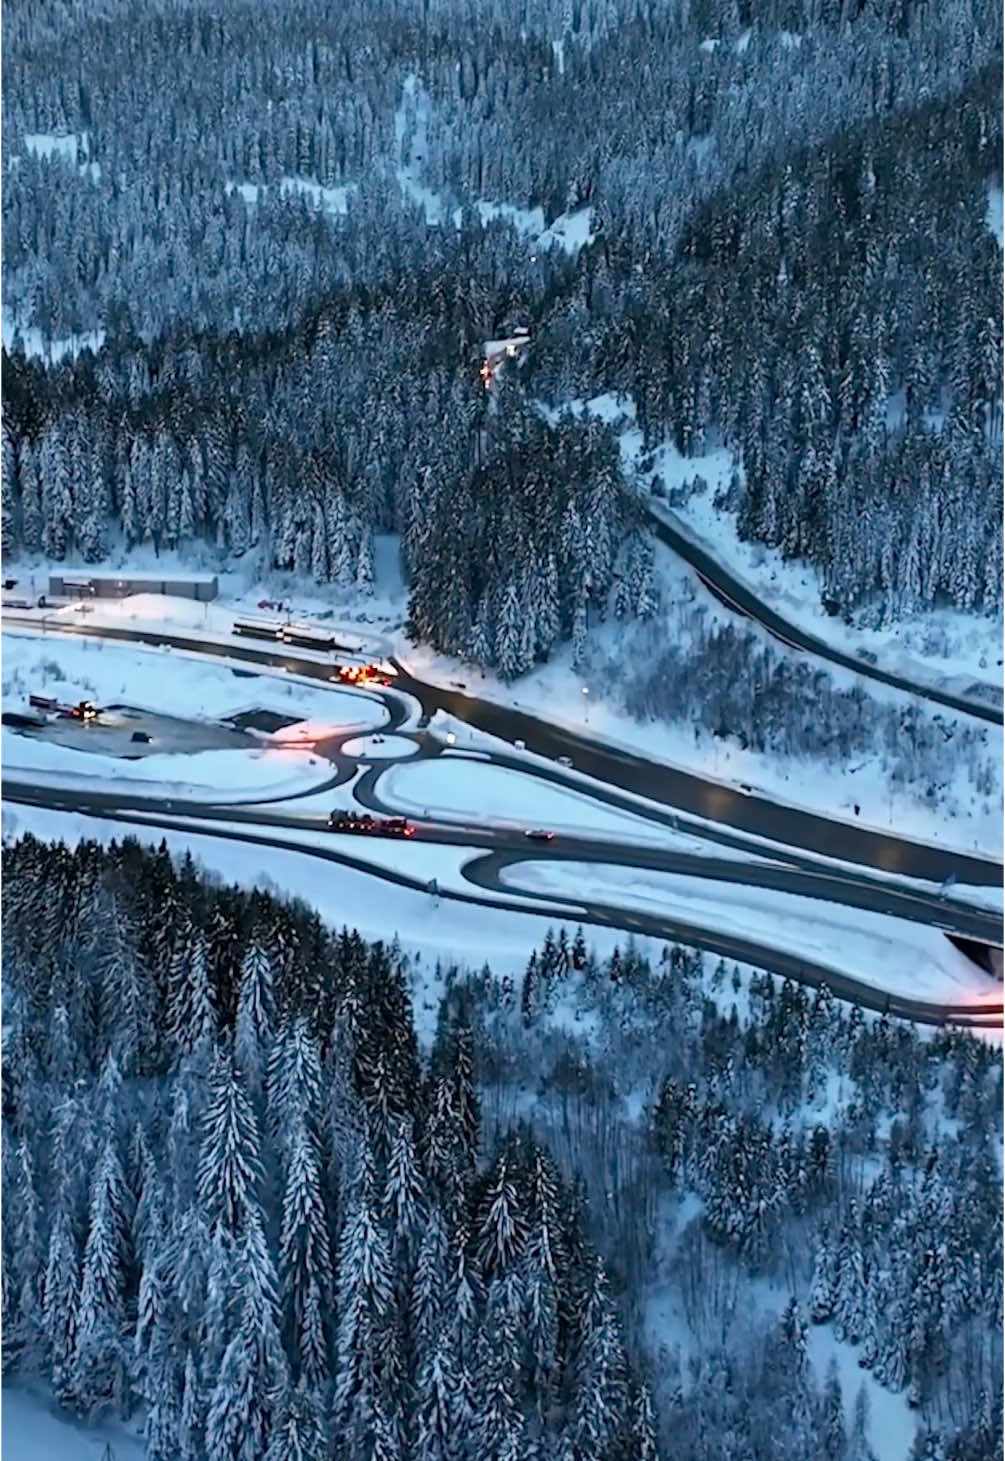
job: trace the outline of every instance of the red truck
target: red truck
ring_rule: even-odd
[[[330,813],[327,824],[331,830],[353,833],[370,833],[374,835],[412,837],[416,828],[403,817],[375,818],[369,813],[359,813],[343,810],[335,810]]]

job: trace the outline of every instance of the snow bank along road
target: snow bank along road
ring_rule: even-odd
[[[845,653],[787,620],[757,597],[751,588],[735,577],[666,509],[656,506],[640,494],[637,500],[656,536],[675,553],[691,565],[707,588],[729,608],[760,623],[771,635],[785,644],[900,690],[998,725],[1005,723],[1005,712],[1001,706],[987,703],[972,697],[938,689],[886,671],[853,654]]]

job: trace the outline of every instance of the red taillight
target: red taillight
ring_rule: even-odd
[[[415,828],[409,827],[405,829],[404,835],[410,837],[414,835]]]

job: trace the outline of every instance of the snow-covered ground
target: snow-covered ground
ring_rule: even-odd
[[[1003,203],[1003,191],[1001,187],[989,186],[987,190],[986,215],[986,222],[989,229],[994,235],[1000,246],[1005,245],[1005,203]]]
[[[949,1002],[994,1002],[1001,999],[1001,985],[975,967],[937,930],[861,909],[849,909],[794,895],[680,875],[571,862],[528,861],[501,870],[501,881],[509,888],[612,904],[756,940],[859,979],[885,991],[938,1004]]]
[[[40,358],[51,364],[57,364],[65,357],[74,358],[86,349],[97,352],[105,341],[105,330],[99,329],[63,338],[47,339],[38,328],[31,326],[19,326],[7,310],[0,310],[0,334],[4,348],[12,352],[19,337],[20,348],[28,358]]]
[[[393,735],[383,736],[379,735],[356,738],[342,744],[341,750],[344,755],[374,760],[403,758],[416,754],[419,748],[416,742],[406,737]]]
[[[449,217],[456,229],[462,226],[463,208],[450,206],[444,195],[429,187],[424,180],[425,165],[430,155],[429,128],[431,117],[431,100],[415,75],[409,75],[404,84],[402,100],[395,114],[396,177],[403,196],[414,205],[421,206],[428,226],[439,227]],[[561,215],[547,228],[541,207],[522,208],[506,202],[477,199],[474,208],[483,225],[497,219],[506,220],[537,252],[558,246],[573,255],[592,240],[592,210],[588,207]]]
[[[605,394],[586,401],[571,401],[565,409],[622,426],[619,442],[623,471],[630,480],[658,481],[665,494],[681,494],[671,509],[658,497],[653,504],[700,540],[733,575],[748,584],[762,600],[793,623],[846,653],[874,653],[881,668],[934,686],[963,692],[975,680],[1002,689],[1002,652],[999,622],[949,610],[928,611],[904,618],[880,631],[824,615],[821,609],[822,576],[814,565],[799,561],[785,562],[778,550],[739,540],[735,515],[715,507],[716,494],[728,486],[732,473],[743,471],[730,450],[717,445],[701,456],[684,458],[671,441],[652,452],[652,464],[642,471],[643,436],[636,424],[635,403],[628,397]],[[556,421],[559,411],[541,406],[545,418]]]
[[[0,1444],[5,1461],[101,1461],[110,1446],[114,1461],[145,1461],[146,1451],[141,1442],[125,1428],[109,1422],[85,1427],[66,1412],[58,1411],[53,1400],[20,1385],[4,1384],[0,1401]]]
[[[667,844],[676,837],[669,829],[590,799],[583,795],[507,768],[445,753],[440,757],[391,767],[380,775],[376,790],[383,801],[403,812],[432,816],[439,820],[520,828],[536,827],[622,841]]]
[[[67,787],[95,792],[190,798],[216,803],[267,798],[292,797],[323,784],[334,775],[330,762],[305,752],[269,749],[200,751],[189,754],[151,755],[138,760],[110,757],[17,734],[4,727],[0,739],[0,752],[4,775],[15,780],[28,774],[32,784],[52,788]]]
[[[195,724],[191,749],[146,755],[138,760],[57,743],[38,734],[22,735],[5,726],[2,735],[2,761],[7,775],[30,771],[32,781],[53,787],[85,784],[90,791],[116,791],[126,780],[133,792],[221,801],[291,797],[322,784],[332,776],[331,764],[308,750],[318,740],[346,730],[364,730],[387,723],[387,710],[379,700],[357,691],[321,688],[295,677],[271,673],[234,675],[228,667],[187,654],[113,645],[100,640],[7,633],[3,634],[3,708],[9,710],[23,707],[30,693],[53,695],[70,704],[87,697],[100,705],[119,702],[172,716],[179,713]],[[252,708],[292,718],[294,723],[275,732],[268,744],[244,749],[200,749],[197,724],[210,724]]]
[[[842,1391],[842,1401],[846,1426],[851,1433],[858,1390],[864,1385],[868,1399],[869,1417],[868,1434],[877,1461],[908,1461],[918,1430],[917,1416],[907,1404],[906,1391],[895,1392],[879,1384],[871,1370],[863,1369],[858,1362],[860,1351],[857,1347],[836,1340],[832,1325],[810,1325],[807,1338],[807,1347],[819,1387],[825,1383],[830,1360],[834,1358]]]
[[[99,639],[25,632],[3,631],[2,681],[4,709],[16,709],[34,692],[73,702],[86,697],[98,704],[121,703],[194,719],[218,721],[251,709],[265,709],[309,726],[309,740],[349,731],[378,729],[389,720],[385,705],[373,695],[340,687],[325,688],[300,677],[265,668],[235,672],[217,658],[201,658],[193,652],[122,645]],[[305,738],[300,725],[294,725],[284,738],[298,740]]]
[[[356,190],[353,185],[325,187],[315,179],[296,176],[284,176],[277,187],[281,198],[306,196],[323,212],[334,218],[341,218],[348,212],[350,195]],[[263,194],[269,194],[269,185],[227,181],[224,186],[227,194],[237,192],[248,205],[255,205]]]

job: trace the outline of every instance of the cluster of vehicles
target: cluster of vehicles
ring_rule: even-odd
[[[29,703],[31,707],[57,717],[73,719],[88,723],[95,721],[102,712],[89,701],[83,700],[73,705],[62,703],[55,698],[34,694],[29,694]]]
[[[393,681],[376,664],[352,665],[338,666],[334,678],[343,683],[352,685],[369,686],[375,685],[390,686]]]
[[[395,816],[384,818],[376,818],[369,813],[360,813],[344,810],[336,810],[330,813],[328,820],[329,829],[341,832],[371,834],[386,836],[413,837],[416,829],[405,817]]]
[[[331,631],[303,624],[248,619],[233,622],[233,633],[240,637],[256,638],[292,647],[327,653],[342,648]],[[361,686],[389,686],[393,680],[376,663],[339,665],[333,678],[343,683]],[[262,601],[263,606],[269,601]]]
[[[330,830],[347,833],[368,834],[389,837],[414,837],[417,828],[404,816],[376,817],[369,813],[342,809],[335,809],[328,816],[328,826]],[[541,828],[532,828],[524,833],[525,837],[532,841],[550,842],[556,839],[555,832]]]

